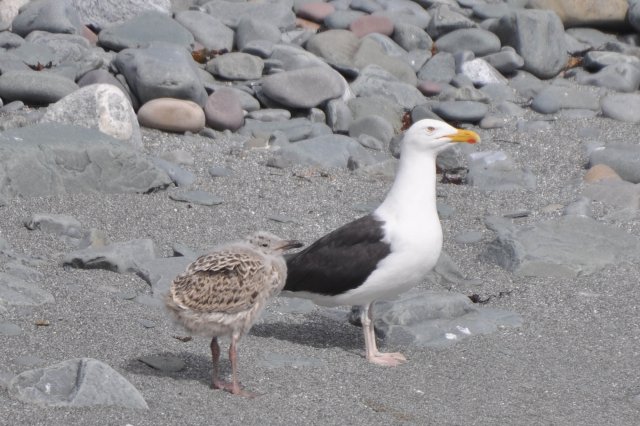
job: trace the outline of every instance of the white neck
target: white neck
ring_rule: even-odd
[[[403,222],[420,222],[432,220],[438,220],[436,205],[436,167],[435,160],[437,153],[430,151],[421,151],[409,150],[401,155],[397,174],[394,182],[384,201],[375,212],[385,219],[393,219]]]

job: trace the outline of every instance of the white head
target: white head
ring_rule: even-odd
[[[415,123],[405,132],[402,150],[407,149],[432,152],[436,154],[455,143],[461,142],[473,144],[479,142],[480,138],[478,134],[469,130],[458,129],[440,120],[428,119],[423,119]]]
[[[296,240],[286,240],[266,231],[258,231],[246,237],[246,241],[257,248],[261,251],[268,254],[278,254],[292,248],[303,247],[302,243]]]

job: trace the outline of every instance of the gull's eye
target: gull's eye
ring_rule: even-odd
[[[432,126],[428,126],[426,129],[428,133],[433,133],[431,132],[435,131],[435,127]]]

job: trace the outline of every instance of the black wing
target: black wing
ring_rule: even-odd
[[[390,253],[390,245],[382,241],[384,234],[382,221],[378,220],[371,215],[367,215],[343,226],[317,240],[301,252],[288,256],[287,261],[288,270],[286,284],[283,290],[294,291],[304,291],[326,295],[336,295],[344,293],[361,285],[375,269],[378,263]]]

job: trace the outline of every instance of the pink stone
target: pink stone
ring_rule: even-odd
[[[595,164],[585,173],[584,180],[589,183],[601,182],[606,181],[622,181],[621,177],[610,166],[603,164]]]
[[[298,9],[297,14],[298,17],[321,23],[323,22],[325,18],[335,12],[335,8],[332,4],[321,2],[305,3]]]
[[[244,123],[244,113],[239,99],[235,92],[231,89],[225,88],[220,88],[209,96],[205,105],[204,111],[207,126],[217,130],[229,130],[234,131],[241,127]]]
[[[147,127],[166,131],[182,133],[188,131],[196,133],[202,130],[205,124],[205,116],[201,107],[193,101],[170,98],[158,98],[149,101],[140,107],[138,114],[138,120],[140,125]]]
[[[296,27],[299,28],[308,30],[314,32],[318,32],[321,26],[321,24],[314,22],[313,21],[297,17],[295,23],[296,21]]]
[[[392,36],[394,29],[394,24],[389,18],[379,15],[365,15],[354,20],[350,25],[350,30],[359,38],[371,33],[379,33],[388,36]]]
[[[98,41],[98,37],[91,29],[86,26],[83,25],[81,29],[81,35],[87,39],[90,43],[90,44],[95,46],[96,45]]]
[[[442,86],[438,83],[426,80],[425,80],[418,83],[417,88],[423,95],[427,96],[431,96],[438,95],[442,90]]]

